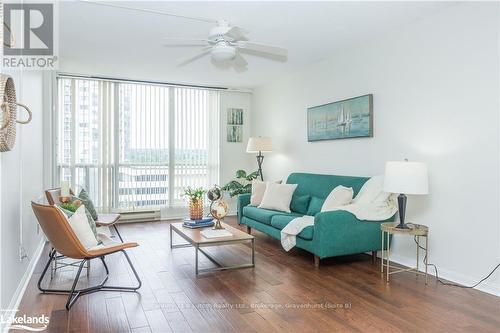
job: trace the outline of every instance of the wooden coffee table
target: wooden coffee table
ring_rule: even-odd
[[[253,267],[255,266],[255,237],[240,230],[223,223],[222,224],[223,227],[232,234],[232,236],[213,238],[206,238],[201,235],[201,231],[212,228],[212,227],[193,229],[183,227],[183,223],[172,223],[170,226],[170,249],[193,246],[195,249],[195,271],[197,275],[200,273],[242,268]],[[228,245],[240,243],[247,243],[251,242],[251,263],[231,266],[225,266],[221,264],[214,258],[201,248],[216,246]],[[217,266],[216,268],[200,269],[198,267],[198,252],[202,253]],[[173,244],[172,239],[173,231],[187,241],[187,244]]]

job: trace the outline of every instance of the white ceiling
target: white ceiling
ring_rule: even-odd
[[[252,40],[284,47],[289,50],[288,61],[280,62],[245,54],[249,69],[242,73],[235,72],[232,68],[222,69],[215,67],[207,56],[182,67],[177,67],[176,60],[196,51],[196,47],[165,47],[161,37],[206,38],[212,25],[207,23],[101,6],[80,2],[60,2],[59,7],[60,15],[59,36],[60,62],[61,70],[75,73],[99,75],[180,83],[203,84],[214,86],[252,88],[335,54],[335,52],[352,44],[361,43],[405,24],[431,14],[453,4],[448,2],[207,2],[127,1],[119,4],[130,6],[166,11],[186,15],[226,20],[249,31],[248,37]]]

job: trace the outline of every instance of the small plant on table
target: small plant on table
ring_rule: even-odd
[[[203,218],[203,198],[206,190],[202,188],[195,188],[187,187],[184,191],[184,196],[188,198],[189,202],[189,214],[191,220],[197,220]]]

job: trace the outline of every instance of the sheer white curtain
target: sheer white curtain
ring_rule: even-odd
[[[123,211],[165,208],[167,212],[184,204],[182,196],[183,190],[187,186],[208,188],[219,181],[219,129],[220,95],[218,91],[151,84],[58,77],[57,145],[57,180],[71,180],[72,188],[86,188],[99,207],[105,211],[118,210]]]

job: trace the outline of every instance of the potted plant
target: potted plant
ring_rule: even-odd
[[[184,196],[188,198],[189,204],[189,215],[191,220],[198,220],[203,218],[203,208],[204,210],[203,202],[203,198],[206,191],[202,188],[195,188],[187,187],[184,191]]]
[[[247,174],[247,172],[243,170],[237,170],[236,173],[236,179],[231,181],[222,187],[222,190],[228,191],[231,197],[238,196],[236,195],[247,193],[251,193],[252,183],[254,179],[258,178],[259,172],[257,171]]]

